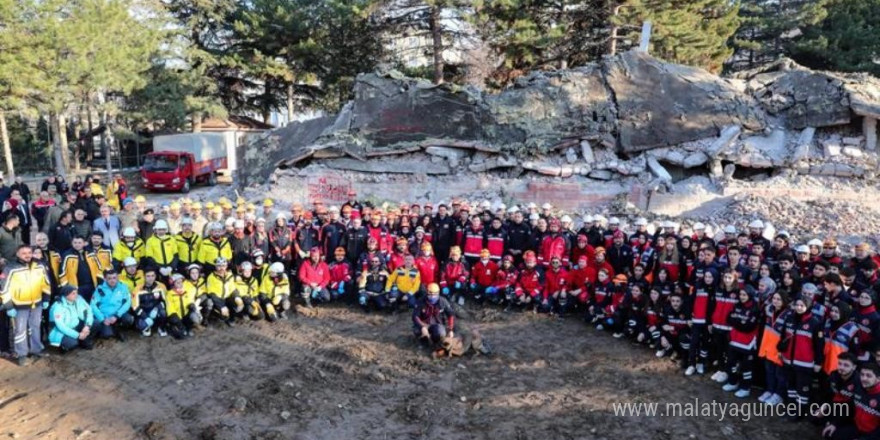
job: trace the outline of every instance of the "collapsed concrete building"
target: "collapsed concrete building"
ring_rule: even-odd
[[[534,72],[518,80],[513,87],[496,93],[448,84],[437,86],[392,72],[361,74],[356,80],[353,99],[336,115],[297,123],[266,133],[260,140],[239,151],[239,184],[247,190],[274,195],[285,200],[307,202],[320,198],[331,203],[345,201],[348,187],[358,188],[361,198],[382,201],[435,202],[463,196],[518,202],[551,202],[568,211],[580,212],[624,199],[631,208],[677,216],[717,198],[730,197],[740,191],[808,200],[835,190],[820,182],[813,192],[793,187],[756,187],[753,182],[782,176],[790,181],[801,176],[873,182],[878,168],[877,121],[880,117],[880,80],[868,76],[812,71],[787,60],[734,78],[722,78],[695,68],[666,63],[639,52],[628,52],[590,65],[568,70]],[[844,199],[855,201],[868,197],[850,185],[838,191]]]

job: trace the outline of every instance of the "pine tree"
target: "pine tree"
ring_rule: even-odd
[[[813,26],[807,27],[804,31],[803,36],[796,41],[792,48],[792,56],[797,62],[813,68],[851,72],[867,72],[880,77],[880,0],[832,0],[827,6],[828,14],[825,19]]]

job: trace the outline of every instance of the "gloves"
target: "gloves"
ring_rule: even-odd
[[[41,307],[44,309],[50,308],[49,307],[49,303],[48,301],[44,301],[41,303]]]
[[[17,310],[14,308],[9,308],[6,313],[9,318],[15,318],[17,315]]]
[[[498,290],[496,287],[492,286],[493,287],[489,287],[486,289],[486,293],[491,295],[497,293],[497,289]]]
[[[340,282],[338,286],[337,290],[339,294],[344,294],[345,284],[344,282]]]
[[[442,292],[443,295],[449,295],[450,293],[450,291],[448,287],[443,287],[441,292]]]
[[[457,289],[461,289],[462,285],[461,286],[461,282],[455,282],[454,287]]]
[[[477,288],[477,284],[475,283],[471,283],[470,285],[470,289],[473,290],[475,290]]]

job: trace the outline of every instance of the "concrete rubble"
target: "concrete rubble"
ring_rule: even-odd
[[[707,180],[718,194],[743,181],[767,186],[780,177],[808,176],[865,180],[865,185],[873,185],[878,165],[877,121],[880,117],[880,80],[869,76],[813,71],[784,60],[764,68],[725,79],[694,68],[665,63],[643,53],[629,52],[589,65],[568,70],[531,72],[507,89],[495,93],[448,84],[438,86],[391,71],[358,75],[354,87],[354,97],[337,115],[291,124],[263,135],[261,139],[239,151],[240,174],[236,177],[241,188],[305,187],[288,194],[303,200],[315,197],[317,184],[303,185],[302,181],[332,181],[353,186],[387,183],[409,184],[401,196],[442,199],[495,187],[500,198],[510,200],[558,198],[562,207],[573,210],[605,206],[616,197],[626,198],[629,204],[647,210],[652,201],[676,193],[675,183],[698,176]]]

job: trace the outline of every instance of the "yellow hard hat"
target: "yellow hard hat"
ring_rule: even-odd
[[[274,206],[274,203],[272,199],[268,198],[266,198],[265,200],[264,198],[263,205],[265,207],[270,207]]]
[[[192,205],[193,203],[192,199],[186,197],[182,199],[182,204],[185,205]]]
[[[221,206],[225,204],[229,204],[230,202],[228,198],[224,197],[220,197],[219,201],[218,199],[218,204],[222,205]]]
[[[436,283],[430,283],[427,289],[429,293],[438,293],[440,292],[440,288],[438,284]]]
[[[220,205],[222,209],[230,209],[232,208],[232,204],[227,200],[228,201],[222,201],[218,204]]]
[[[146,201],[145,197],[143,195],[139,195],[135,197],[135,202],[141,203]]]
[[[202,204],[199,202],[195,202],[194,204],[193,202],[191,208],[195,210],[201,210],[202,208]]]
[[[176,202],[174,202],[170,204],[170,209],[175,210],[179,210],[181,207],[180,203]]]
[[[256,210],[256,206],[252,203],[248,203],[246,206],[246,209],[249,211],[254,211]]]
[[[216,214],[222,214],[222,207],[218,205],[216,205],[212,208],[212,212]]]
[[[242,213],[246,211],[245,207],[243,205],[239,205],[236,209],[236,212],[240,212]]]
[[[214,202],[213,202],[210,201],[205,204],[205,209],[209,210],[213,210],[215,206]]]
[[[236,205],[244,205],[248,202],[242,197],[238,197],[236,201]]]

